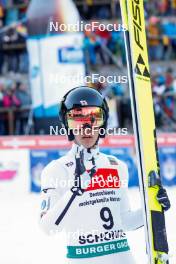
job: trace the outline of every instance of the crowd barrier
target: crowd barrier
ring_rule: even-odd
[[[63,156],[71,146],[71,144],[64,136],[22,136],[20,137],[11,136],[7,137],[0,137],[0,191],[6,190],[21,192],[40,192],[40,178],[42,169],[52,160]],[[134,137],[132,136],[110,136],[100,140],[100,147],[101,151],[107,154],[113,155],[127,163],[129,170],[129,187],[138,186],[137,164],[134,143]],[[170,186],[176,185],[176,134],[163,134],[158,136],[159,156],[163,185]]]

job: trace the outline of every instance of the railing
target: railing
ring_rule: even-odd
[[[10,107],[8,108],[0,107],[0,116],[6,115],[5,120],[7,120],[8,126],[8,134],[10,135],[14,135],[15,133],[15,121],[14,123],[16,115],[17,114],[27,112],[28,114],[28,116],[31,110],[31,106],[24,106],[19,108],[15,107]],[[20,117],[19,118],[20,120]]]

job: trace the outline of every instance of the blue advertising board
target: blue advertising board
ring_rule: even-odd
[[[41,180],[40,182],[41,174],[42,170],[47,164],[53,160],[63,156],[67,153],[68,149],[61,149],[57,150],[33,150],[30,152],[31,184],[31,192],[40,192],[40,188]],[[171,186],[176,185],[176,147],[159,147],[159,156],[161,171],[161,175],[163,184],[167,186]],[[100,149],[104,154],[112,155],[123,161],[127,164],[129,172],[129,187],[139,186],[136,159],[134,148],[128,147],[112,148],[104,147]]]

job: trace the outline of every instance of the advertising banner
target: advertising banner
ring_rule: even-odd
[[[66,154],[71,147],[72,143],[68,141],[66,137],[60,136],[27,136],[17,137],[11,136],[9,137],[0,137],[0,190],[7,189],[14,191],[25,192],[29,191],[36,192],[40,192],[40,185],[41,173],[44,167],[50,162]],[[138,179],[135,150],[134,145],[134,139],[132,135],[127,136],[110,136],[100,140],[100,150],[106,154],[115,156],[119,159],[127,163],[129,172],[129,187],[138,186]],[[176,134],[163,134],[158,136],[159,152],[159,157],[163,184],[167,186],[176,186]]]
[[[57,116],[58,112],[58,103],[62,98],[64,94],[72,88],[84,84],[85,68],[84,56],[83,47],[83,40],[84,38],[82,33],[67,33],[63,34],[60,34],[48,36],[48,35],[29,38],[27,42],[29,55],[30,59],[30,78],[32,93],[34,112],[35,116],[40,117],[49,116],[47,117]]]
[[[159,156],[161,171],[162,178],[163,184],[168,185],[166,186],[171,186],[176,185],[176,147],[161,147],[159,151]]]
[[[57,159],[62,156],[66,154],[67,151],[65,150],[34,150],[30,152],[30,172],[31,178],[30,176],[31,181],[30,184],[30,188],[32,192],[40,192],[41,188],[41,175],[42,171],[47,164],[52,161]]]
[[[11,193],[15,192],[20,194],[22,193],[26,193],[30,191],[30,180],[29,159],[29,151],[27,150],[0,150],[0,191],[2,192]]]

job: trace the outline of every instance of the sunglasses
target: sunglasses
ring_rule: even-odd
[[[75,108],[67,112],[66,115],[68,127],[71,129],[78,129],[82,128],[86,125],[93,127],[101,127],[104,123],[105,118],[105,114],[103,109],[99,107],[95,107],[94,106],[90,107],[85,107]]]

